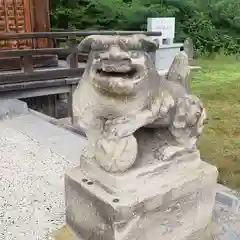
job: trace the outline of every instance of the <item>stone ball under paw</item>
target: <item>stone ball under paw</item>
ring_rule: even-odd
[[[134,136],[129,136],[124,138],[116,140],[110,140],[102,139],[98,141],[96,148],[96,155],[95,153],[96,160],[100,165],[103,168],[108,172],[123,172],[130,168],[134,163],[136,159],[137,155],[137,148],[138,150],[137,142]]]

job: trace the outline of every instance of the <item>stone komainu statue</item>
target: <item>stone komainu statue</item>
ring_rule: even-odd
[[[202,104],[198,98],[189,94],[187,90],[188,58],[185,53],[181,52],[174,61],[166,77],[159,76],[148,53],[156,50],[159,44],[144,35],[135,35],[131,36],[90,36],[84,39],[78,47],[80,52],[89,53],[87,65],[73,97],[73,106],[74,116],[77,120],[77,124],[85,130],[89,141],[89,146],[84,157],[86,161],[94,161],[106,171],[111,172],[123,172],[131,168],[157,161],[170,161],[175,155],[197,151],[196,142],[203,130],[203,126],[206,114]]]

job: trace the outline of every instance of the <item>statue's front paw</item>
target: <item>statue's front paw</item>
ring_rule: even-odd
[[[134,126],[133,126],[128,122],[126,121],[124,124],[124,119],[114,119],[113,121],[109,120],[105,123],[104,130],[104,134],[103,134],[106,139],[113,140],[120,139],[129,136],[135,132]]]
[[[106,126],[110,125],[114,125],[123,124],[128,122],[131,120],[127,117],[119,117],[111,120],[107,120],[105,123]]]

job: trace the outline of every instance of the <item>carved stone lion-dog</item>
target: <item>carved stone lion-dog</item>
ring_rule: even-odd
[[[194,149],[197,140],[203,130],[203,123],[206,118],[206,114],[202,104],[198,98],[189,94],[180,76],[173,79],[169,77],[164,78],[159,76],[150,57],[149,52],[154,52],[158,46],[156,42],[144,35],[122,36],[100,36],[96,35],[87,37],[79,44],[78,48],[80,52],[88,53],[89,55],[85,71],[74,93],[73,100],[73,106],[74,116],[77,120],[77,124],[85,130],[89,143],[89,147],[87,153],[88,157],[96,161],[101,167],[110,172],[123,172],[133,166],[142,150],[141,147],[145,145],[144,141],[139,141],[137,132],[140,128],[154,132],[154,137],[158,133],[159,138],[155,138],[155,141],[161,141],[160,138],[170,145],[183,149]],[[165,140],[163,136],[170,136],[171,140]],[[182,53],[183,60],[187,57]]]

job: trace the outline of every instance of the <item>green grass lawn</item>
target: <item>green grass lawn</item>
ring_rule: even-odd
[[[213,60],[199,60],[198,64],[203,67],[201,70],[193,74],[191,85],[191,91],[198,96],[204,103],[208,113],[209,121],[205,128],[205,132],[199,142],[202,158],[206,161],[213,164],[218,167],[220,175],[218,182],[236,189],[240,189],[240,61],[236,61],[236,57],[224,57],[220,56]]]

